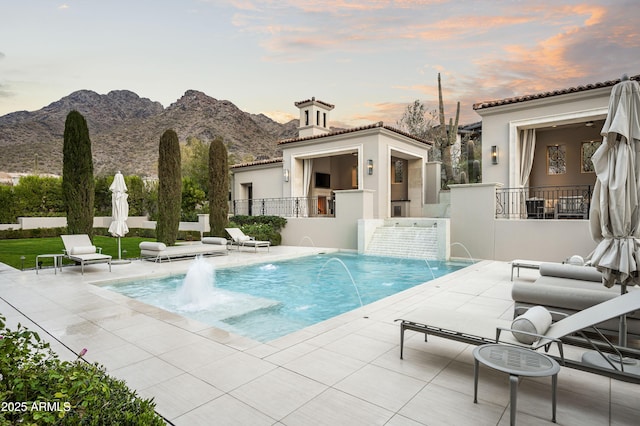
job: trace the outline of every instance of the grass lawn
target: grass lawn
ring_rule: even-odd
[[[47,238],[9,239],[0,240],[0,262],[4,263],[17,269],[35,268],[35,260],[37,255],[46,254],[62,253],[64,246],[60,237]],[[156,239],[136,237],[125,237],[121,239],[121,250],[127,252],[122,254],[122,258],[136,258],[140,256],[139,243],[143,241],[154,241]],[[118,257],[118,241],[116,237],[94,236],[93,243],[98,247],[102,247],[102,253],[110,255],[116,260]],[[41,260],[44,267],[53,266],[53,259],[45,258]],[[64,263],[70,263],[66,258]],[[24,255],[24,259],[20,258]]]

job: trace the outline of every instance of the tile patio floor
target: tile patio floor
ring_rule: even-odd
[[[486,369],[480,371],[479,404],[473,404],[473,346],[431,337],[426,344],[421,334],[407,332],[404,361],[399,359],[399,325],[393,321],[416,307],[431,305],[467,313],[510,318],[512,306],[509,263],[485,260],[462,270],[263,345],[113,293],[91,283],[107,280],[185,272],[191,261],[158,264],[136,261],[126,265],[114,265],[110,274],[105,264],[88,266],[82,276],[79,267],[67,267],[55,276],[53,269],[18,271],[0,267],[0,310],[12,328],[19,321],[46,338],[63,359],[75,359],[74,352],[88,347],[87,360],[103,364],[111,374],[123,379],[142,396],[155,398],[158,411],[175,425],[380,425],[399,426],[422,425],[509,425],[509,376]],[[559,425],[640,425],[640,387],[563,367],[559,375],[557,420]],[[550,379],[522,379],[518,387],[518,425],[551,424]],[[233,251],[230,255],[210,258],[217,266],[276,260],[319,250],[314,248],[274,247],[269,252]],[[534,279],[539,272],[522,269],[520,279]]]

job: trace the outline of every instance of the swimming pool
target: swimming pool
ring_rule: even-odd
[[[104,286],[108,289],[161,308],[262,342],[266,342],[327,319],[349,311],[467,266],[469,263],[411,259],[404,259],[345,253],[334,253],[302,257],[290,260],[237,267],[219,268],[213,272],[213,266],[206,261],[195,261],[186,275],[141,280]]]

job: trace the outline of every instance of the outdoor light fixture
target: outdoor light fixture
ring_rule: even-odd
[[[594,124],[594,122],[593,121],[589,121],[584,124],[588,127],[592,127]]]
[[[373,160],[371,159],[369,159],[367,165],[368,175],[372,175],[373,173]]]
[[[497,165],[499,159],[498,148],[496,145],[492,145],[494,146],[491,146],[491,160],[493,165]]]
[[[283,173],[283,177],[285,182],[289,182],[290,175],[289,173],[289,169],[284,169]]]

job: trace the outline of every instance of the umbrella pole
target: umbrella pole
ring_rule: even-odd
[[[121,256],[121,237],[118,236],[117,238],[118,242],[118,259],[112,261],[112,264],[126,264],[130,263],[130,260],[126,259],[123,260]]]
[[[619,329],[619,340],[618,344],[622,347],[627,347],[627,324],[626,315],[622,315],[620,318]],[[621,284],[621,295],[627,294],[626,284]]]

